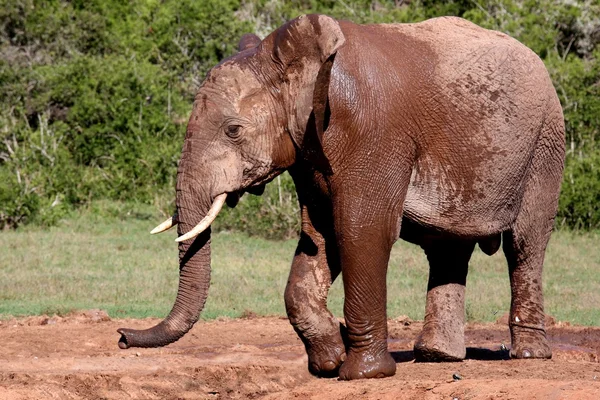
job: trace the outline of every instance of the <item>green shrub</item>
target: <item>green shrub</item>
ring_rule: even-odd
[[[248,29],[248,24],[230,18],[239,3],[235,1],[169,1],[161,3],[144,1],[125,2],[111,1],[74,2],[17,0],[0,2],[0,91],[5,95],[0,101],[0,190],[0,228],[29,222],[51,224],[73,208],[100,199],[141,202],[154,205],[163,210],[172,208],[176,171],[187,119],[198,84],[208,69],[234,50],[236,40]]]
[[[215,230],[237,230],[271,239],[280,239],[296,237],[300,229],[298,200],[292,178],[287,172],[275,178],[273,182],[267,185],[264,193],[260,197],[248,194],[244,195],[234,209],[227,208],[218,218],[215,225]]]
[[[557,220],[558,224],[578,229],[591,230],[600,228],[600,150],[595,152],[584,157],[573,157],[569,158],[565,169]]]
[[[0,0],[0,187],[0,228],[27,223],[50,225],[77,208],[100,200],[154,207],[166,215],[172,211],[177,162],[193,97],[208,69],[233,52],[240,36],[252,30],[263,37],[288,19],[303,13],[317,12],[362,23],[415,22],[442,15],[459,15],[487,28],[501,30],[522,41],[544,59],[564,108],[568,156],[558,221],[563,226],[584,229],[598,228],[600,209],[597,167],[599,148],[597,137],[600,118],[600,5],[597,1],[505,0],[477,1],[319,0],[166,0],[161,2],[146,0],[121,1],[113,0]],[[299,226],[296,196],[291,178],[286,174],[268,185],[263,197],[244,196],[236,209],[226,211],[215,228],[242,231],[269,237],[287,237],[296,234]]]

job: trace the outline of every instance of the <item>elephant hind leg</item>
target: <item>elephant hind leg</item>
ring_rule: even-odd
[[[522,231],[515,229],[504,234],[504,251],[508,262],[511,288],[511,305],[509,323],[512,344],[510,354],[511,358],[551,358],[552,353],[547,340],[544,322],[544,315],[542,287],[542,267],[545,247],[550,234],[538,232],[532,230]],[[548,227],[539,226],[540,231],[547,231]]]
[[[423,247],[431,264],[426,303],[426,313],[423,329],[415,343],[414,349],[415,359],[422,362],[453,361],[460,361],[466,357],[466,349],[464,339],[465,311],[465,287],[469,261],[475,245],[475,241],[443,240],[438,240]]]
[[[547,118],[548,122],[542,130],[538,144],[535,150],[519,212],[510,229],[503,234],[503,249],[508,263],[511,288],[511,306],[509,323],[512,343],[511,358],[551,358],[551,352],[545,332],[542,286],[542,272],[545,252],[552,230],[557,209],[564,158],[564,129],[560,112],[556,111]]]

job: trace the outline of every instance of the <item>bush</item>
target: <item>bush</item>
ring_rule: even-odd
[[[187,119],[198,84],[209,68],[234,50],[236,42],[249,26],[230,17],[238,5],[236,1],[168,1],[161,4],[147,1],[115,2],[18,1],[0,1],[0,90],[5,96],[0,101],[0,172],[1,182],[0,228],[25,223],[51,224],[71,209],[98,199],[131,200],[155,205],[163,210],[172,208],[176,171]]]
[[[459,15],[487,28],[501,30],[522,41],[543,58],[559,94],[565,115],[568,155],[558,221],[561,225],[581,229],[597,229],[600,218],[600,189],[598,185],[598,133],[600,117],[600,6],[596,1],[504,0],[480,1],[459,0],[449,1],[347,0],[343,2],[328,0],[202,0],[130,1],[0,0],[0,135],[0,228],[27,223],[51,225],[74,209],[98,200],[125,201],[154,206],[164,214],[172,212],[176,171],[186,122],[195,92],[209,68],[234,51],[240,35],[253,30],[263,37],[288,19],[303,13],[318,12],[362,23],[414,22],[442,15]],[[284,175],[270,184],[262,197],[244,196],[236,209],[227,211],[216,226],[220,229],[234,229],[269,237],[287,237],[296,233],[299,227],[296,196],[290,176]]]
[[[600,228],[600,214],[599,210],[600,198],[600,151],[597,151],[582,158],[574,157],[570,158],[565,170],[560,200],[558,222],[561,225],[572,227],[578,229],[591,230]]]
[[[298,200],[291,176],[287,172],[277,177],[272,183],[267,185],[264,193],[260,197],[248,194],[244,195],[234,209],[227,208],[220,215],[215,224],[215,230],[231,230],[242,231],[252,235],[256,235],[271,239],[285,239],[297,236],[300,228]]]

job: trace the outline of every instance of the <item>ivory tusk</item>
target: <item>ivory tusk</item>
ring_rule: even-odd
[[[163,232],[170,229],[171,228],[179,223],[178,219],[178,215],[176,212],[174,215],[160,224],[156,227],[149,233],[154,234],[155,234]]]
[[[183,235],[179,237],[174,241],[181,242],[186,240],[191,239],[197,236],[209,227],[215,219],[220,211],[227,197],[227,193],[222,193],[215,198],[212,205],[210,209],[204,218],[190,231]]]

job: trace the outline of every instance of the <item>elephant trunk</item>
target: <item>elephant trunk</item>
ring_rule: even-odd
[[[118,346],[123,349],[131,347],[159,347],[175,342],[188,332],[198,319],[206,300],[210,283],[210,266],[211,256],[210,245],[211,231],[210,227],[193,239],[189,239],[179,243],[179,257],[180,269],[178,293],[173,308],[167,317],[154,327],[144,330],[135,330],[122,328],[117,331],[121,334]],[[177,232],[180,236],[188,232],[193,228],[209,209],[210,202],[202,202],[197,195],[180,189],[182,173],[178,175],[178,185],[177,206],[179,223]]]

